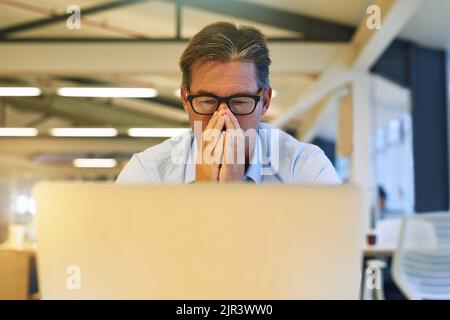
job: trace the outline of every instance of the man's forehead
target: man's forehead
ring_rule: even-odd
[[[197,91],[199,90],[226,94],[230,91],[254,91],[258,90],[255,68],[254,63],[250,62],[230,62],[226,63],[220,62],[205,62],[194,67],[192,71],[191,87],[191,91]]]

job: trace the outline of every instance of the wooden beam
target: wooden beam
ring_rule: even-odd
[[[189,118],[187,112],[183,108],[179,109],[172,107],[167,107],[166,105],[162,104],[152,101],[137,99],[114,98],[112,102],[115,105],[117,105],[124,109],[127,109],[135,112],[139,112],[163,120],[165,120],[171,123],[178,123],[184,125],[189,124]]]
[[[33,29],[45,27],[54,24],[66,21],[69,16],[70,15],[65,12],[61,14],[55,14],[47,17],[25,22],[10,26],[0,29],[0,38],[8,37],[14,33],[26,31]],[[134,4],[141,3],[149,0],[116,0],[109,2],[103,3],[89,7],[85,8],[81,8],[83,18],[84,17],[90,15],[95,14],[109,10],[116,9]],[[26,6],[25,4],[19,4],[11,3],[11,5],[7,2],[2,5],[8,5],[16,6],[22,9],[29,10],[30,6]]]
[[[314,126],[323,110],[327,107],[330,101],[330,95],[327,95],[319,101],[319,102],[309,109],[308,113],[302,118],[300,124],[297,134],[297,139],[302,141],[306,141],[307,136],[313,126]]]
[[[354,69],[368,70],[372,67],[387,48],[395,39],[402,29],[405,24],[413,17],[423,0],[378,0],[374,3],[380,7],[382,16],[382,27],[379,31],[378,29],[370,30],[368,28],[360,27],[351,43],[357,48],[356,58],[353,64]]]
[[[0,100],[0,126],[2,127],[6,125],[6,109],[7,107],[5,103]]]
[[[46,97],[35,97],[31,98],[19,97],[3,98],[2,100],[9,105],[15,108],[40,112],[49,113],[55,116],[85,124],[113,126],[132,126],[155,127],[167,127],[172,124],[175,126],[180,124],[175,121],[170,122],[167,118],[163,120],[153,115],[128,108],[123,108],[118,104],[108,104],[98,101],[81,98],[71,98],[54,96],[49,99]]]
[[[144,74],[149,73],[164,73],[179,74],[178,61],[188,42],[167,43],[163,42],[141,43],[111,43],[77,42],[73,43],[61,42],[34,42],[16,43],[0,42],[1,57],[0,62],[0,75],[12,76],[37,74],[66,75],[98,76],[100,74],[108,75],[122,73]],[[310,43],[289,42],[285,43],[269,43],[272,62],[271,73],[295,73],[316,74],[321,72],[333,58],[339,52],[345,47],[346,43]]]
[[[364,46],[375,33],[377,29],[370,30],[367,26],[360,25],[356,32],[351,40],[352,43],[362,49]],[[373,5],[377,5],[380,9],[381,17],[381,24],[383,28],[385,20],[388,13],[397,0],[375,0]],[[367,23],[367,19],[364,19],[363,23]]]
[[[352,71],[346,67],[346,61],[352,54],[352,47],[347,47],[339,57],[339,62],[328,68],[326,73],[322,74],[321,77],[304,91],[296,103],[289,110],[273,120],[271,124],[276,127],[282,127],[287,125],[292,119],[302,112],[304,112],[316,104],[327,95],[341,87],[346,85],[352,81],[353,75]]]
[[[117,175],[120,171],[120,166],[115,168],[76,168],[70,165],[64,166],[46,165],[34,163],[34,162],[24,157],[2,154],[0,157],[0,174],[5,175],[13,175],[16,173],[22,173],[25,171],[35,174],[43,175],[47,177],[56,178],[61,178],[70,175],[74,176],[91,174],[96,175],[104,174],[107,175]]]
[[[43,137],[18,137],[10,138],[4,137],[0,138],[0,154],[8,154],[13,155],[28,156],[40,153],[128,153],[133,153],[142,151],[150,147],[163,141],[163,138],[129,138],[125,137],[107,138],[65,138]]]
[[[399,33],[401,29],[414,14],[423,0],[390,0],[379,0],[378,3],[386,11],[382,13],[385,17],[383,21],[385,23],[380,30],[375,30],[371,31],[367,29],[366,18],[362,21],[354,38],[350,44],[339,54],[334,59],[330,65],[322,72],[317,82],[307,90],[303,94],[290,110],[272,122],[273,125],[279,127],[285,126],[290,120],[301,112],[315,104],[327,94],[338,87],[351,82],[356,71],[367,71]]]
[[[351,94],[342,97],[339,101],[339,121],[338,126],[337,151],[337,156],[345,158],[351,158],[353,151],[353,99]]]
[[[353,27],[339,23],[301,14],[291,11],[279,9],[273,6],[268,6],[254,2],[243,1],[239,0],[214,1],[208,0],[171,0],[172,2],[181,3],[182,5],[192,7],[197,9],[231,17],[250,21],[286,30],[300,34],[304,41],[322,41],[326,42],[341,41],[349,41],[355,31]]]

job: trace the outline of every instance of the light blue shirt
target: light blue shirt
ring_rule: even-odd
[[[244,177],[245,181],[257,183],[317,184],[339,184],[340,181],[332,164],[320,148],[314,145],[301,142],[279,129],[275,129],[262,122],[257,131],[255,149]],[[116,180],[116,184],[153,184],[164,183],[187,184],[195,181],[195,164],[197,156],[197,145],[192,130],[188,130],[185,134],[168,139],[139,153],[133,155]]]

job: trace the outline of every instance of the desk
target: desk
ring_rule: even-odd
[[[25,244],[21,246],[15,246],[4,244],[6,245],[0,245],[0,300],[7,299],[24,300],[29,299],[30,283],[30,275],[35,265],[35,260],[36,244]]]

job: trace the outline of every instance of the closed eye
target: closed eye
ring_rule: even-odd
[[[213,98],[209,98],[205,97],[207,98],[198,98],[196,99],[198,103],[199,102],[205,104],[216,104],[217,102],[217,100]]]

